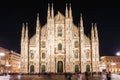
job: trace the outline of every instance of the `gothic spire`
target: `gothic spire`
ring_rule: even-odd
[[[28,39],[28,23],[26,23],[26,28],[25,37],[27,41]]]
[[[80,15],[80,29],[83,31],[84,30],[83,23],[82,12]]]
[[[39,17],[39,13],[37,13],[37,16],[36,27],[40,27],[40,22]]]
[[[93,26],[94,28],[93,23],[92,24],[91,35],[91,40],[95,39],[94,38],[94,31]]]
[[[22,24],[22,28],[21,39],[24,39],[25,35],[25,26],[23,22]]]
[[[66,11],[65,9],[66,14],[65,15],[67,19],[68,17],[68,13],[67,2],[66,5]]]
[[[36,32],[38,35],[41,27],[40,24],[39,16],[39,12],[37,15],[36,27]]]
[[[47,17],[50,18],[50,4],[48,2],[48,13]]]
[[[72,18],[72,12],[71,5],[70,3],[69,12],[69,17]]]
[[[95,37],[94,28],[94,24],[92,23],[91,35],[91,41],[94,42]]]
[[[83,27],[83,23],[82,12],[80,15],[80,27]]]
[[[98,35],[97,24],[95,23],[94,27],[95,25],[95,37],[97,41],[98,39]]]
[[[54,13],[53,4],[52,2],[52,6],[51,17],[54,18]]]

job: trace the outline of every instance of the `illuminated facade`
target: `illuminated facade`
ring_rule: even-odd
[[[20,71],[20,59],[21,57],[19,56],[21,55],[15,52],[11,51],[9,54],[9,61],[10,67],[8,68],[8,72],[13,73],[19,73]]]
[[[3,53],[4,55],[5,56],[0,56],[0,72],[1,74],[7,72],[12,73],[16,73],[20,72],[20,58],[21,58],[19,53],[14,52],[4,48],[0,47],[0,54]]]
[[[97,72],[99,69],[99,42],[97,26],[96,24],[92,24],[91,33],[91,37],[89,37],[84,33],[84,29],[82,15],[80,15],[80,21],[79,26],[77,26],[73,23],[73,19],[71,5],[69,6],[69,10],[67,6],[66,5],[65,16],[61,13],[58,10],[58,12],[54,17],[54,13],[53,4],[51,8],[50,9],[50,5],[48,5],[47,21],[45,25],[41,26],[40,23],[39,18],[39,14],[37,15],[36,26],[36,32],[33,36],[29,38],[28,35],[28,25],[26,22],[26,26],[23,22],[21,37],[21,70],[23,73],[27,73],[29,72],[33,73],[33,72],[37,73],[42,72],[76,72],[80,70],[82,72],[88,71],[92,71]]]
[[[104,65],[104,69],[108,72],[108,71],[115,72],[120,72],[120,57],[116,56],[102,56],[100,59],[101,66]]]
[[[4,73],[6,70],[6,65],[5,67],[7,59],[9,52],[9,50],[4,48],[0,47],[0,74]],[[2,55],[1,56],[1,54],[2,54]],[[3,54],[4,54],[4,55],[3,56]]]

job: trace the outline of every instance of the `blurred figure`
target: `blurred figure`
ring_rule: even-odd
[[[68,80],[71,80],[72,74],[70,72],[68,75]]]
[[[7,72],[6,79],[9,80],[10,80],[10,76]]]
[[[81,70],[77,75],[77,80],[82,80],[82,75]]]
[[[21,74],[18,74],[17,78],[18,76],[18,80],[22,79],[21,78]]]
[[[109,72],[111,71],[107,72],[107,80],[111,80],[111,72]]]
[[[104,70],[101,75],[101,79],[104,80],[106,80],[106,72]]]
[[[85,74],[85,79],[88,80],[89,80],[89,72],[86,71]]]

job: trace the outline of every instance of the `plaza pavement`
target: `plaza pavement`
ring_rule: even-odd
[[[112,80],[120,80],[120,75],[114,74],[112,74]]]
[[[0,80],[67,80],[64,74],[48,74],[42,75],[44,74],[40,75],[35,75],[31,74],[33,75],[16,75],[4,76],[0,76]],[[92,79],[90,75],[89,77],[89,80],[101,80],[101,76],[97,74],[92,76],[94,77]],[[114,74],[112,74],[112,80],[120,80],[120,75]],[[77,75],[75,74],[73,74],[71,78],[71,80],[77,80]],[[85,80],[85,77],[83,73],[83,80]]]

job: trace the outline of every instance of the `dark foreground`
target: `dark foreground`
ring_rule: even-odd
[[[68,80],[70,79],[67,79],[67,77],[69,74],[21,74],[23,75],[17,74],[13,74],[15,75],[10,75],[10,80]],[[94,74],[91,78],[91,75],[89,75],[89,80],[101,80],[101,76],[97,74]],[[77,80],[77,74],[70,74],[71,75],[71,80]],[[85,77],[84,73],[83,76],[83,80],[86,80]]]

